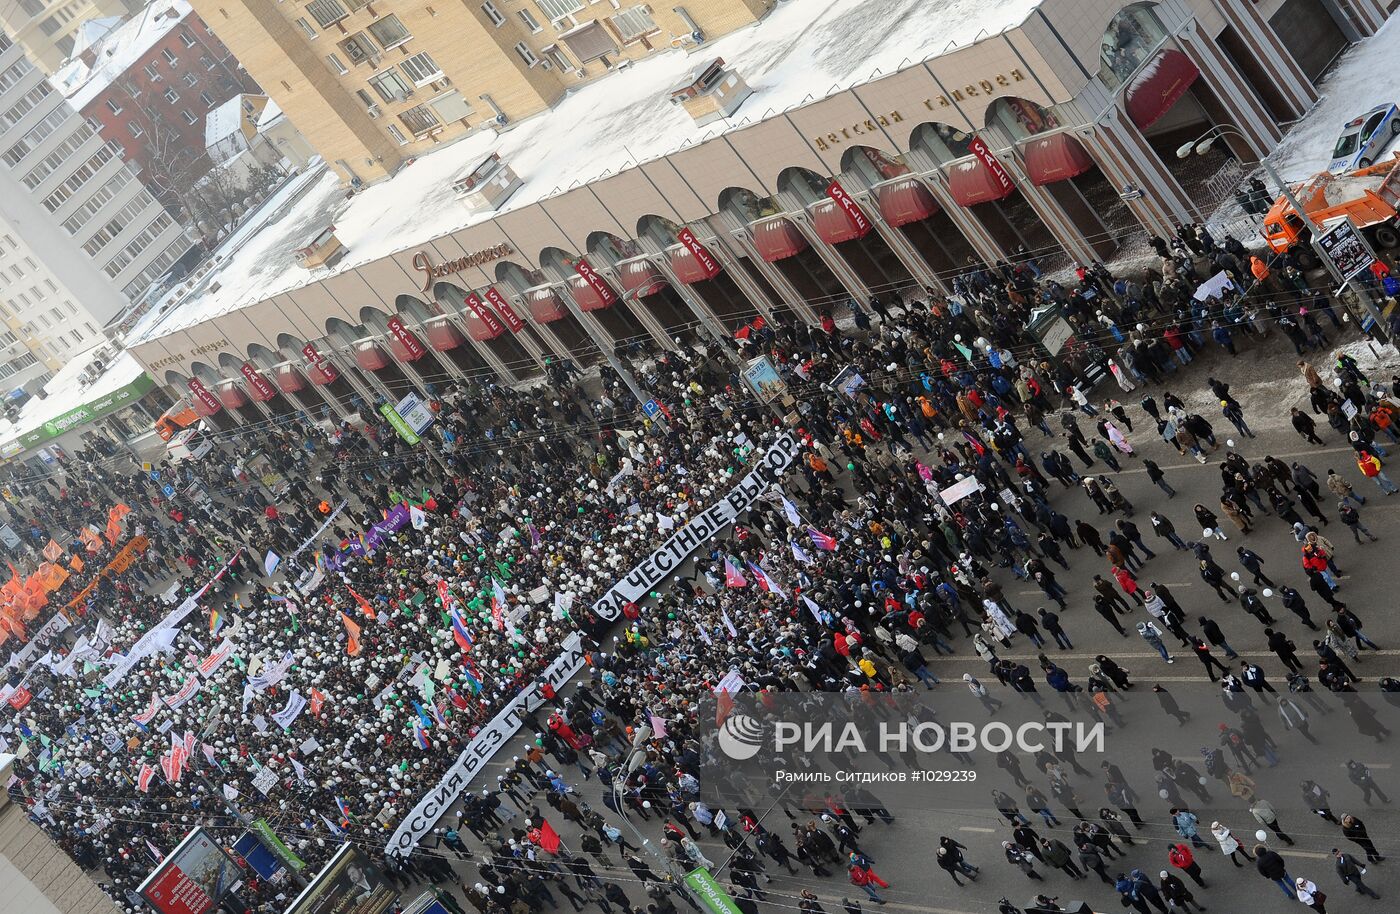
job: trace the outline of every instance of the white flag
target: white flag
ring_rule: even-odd
[[[731,637],[736,638],[738,637],[738,632],[727,611],[727,609],[722,609],[722,620]]]
[[[795,541],[790,543],[792,552],[794,559],[804,564],[811,565],[813,562],[809,554],[799,545]]]
[[[410,521],[415,530],[420,530],[425,529],[428,523],[426,513],[419,507],[410,505],[409,510]]]
[[[270,577],[281,563],[281,556],[269,549],[265,554],[264,563],[265,574]]]
[[[294,769],[299,781],[305,782],[307,778],[305,770],[302,764],[295,759],[291,759],[291,763]]]
[[[801,527],[801,519],[797,509],[796,505],[785,496],[780,495],[782,506],[785,514],[790,523],[794,526]]]
[[[238,790],[230,784],[224,784],[222,788],[223,794],[227,800],[231,802],[237,799],[240,795]]]

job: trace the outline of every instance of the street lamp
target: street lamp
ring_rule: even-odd
[[[1280,189],[1282,194],[1297,215],[1309,229],[1309,242],[1333,281],[1344,287],[1350,286],[1353,292],[1370,313],[1378,333],[1383,333],[1382,326],[1383,318],[1368,288],[1359,283],[1354,284],[1342,275],[1325,251],[1318,248],[1318,238],[1322,230],[1296,196],[1290,184],[1286,182],[1266,157],[1261,157],[1257,163]],[[1217,139],[1231,135],[1248,142],[1247,138],[1236,128],[1230,125],[1215,125],[1196,139],[1180,146],[1175,152],[1178,159],[1188,159],[1192,154],[1203,155],[1208,151]]]

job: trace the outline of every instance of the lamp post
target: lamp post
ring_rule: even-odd
[[[685,873],[679,869],[669,857],[663,853],[637,828],[628,815],[623,794],[623,783],[626,777],[641,764],[645,757],[645,751],[639,747],[629,752],[619,773],[614,779],[611,786],[616,812],[628,827],[642,848],[654,857],[661,865],[673,884],[704,909],[704,900],[699,897],[685,880]],[[650,801],[643,800],[643,808],[651,808]],[[645,739],[641,739],[636,742],[644,743]]]
[[[1375,324],[1376,332],[1384,337],[1382,326],[1383,318],[1369,289],[1360,283],[1354,283],[1342,275],[1325,251],[1320,249],[1317,241],[1322,229],[1313,219],[1294,192],[1290,184],[1286,182],[1266,157],[1261,157],[1258,164],[1280,189],[1282,194],[1294,211],[1309,229],[1310,239],[1309,243],[1333,280],[1341,286],[1350,289],[1368,310]],[[1204,155],[1217,139],[1230,135],[1249,141],[1238,129],[1230,125],[1215,125],[1195,140],[1184,144],[1176,150],[1177,158],[1185,160],[1193,154]]]

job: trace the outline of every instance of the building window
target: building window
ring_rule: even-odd
[[[178,56],[171,50],[167,48],[162,50],[162,55],[169,66],[173,68],[178,62]]]
[[[542,27],[529,11],[528,9],[522,9],[517,12],[518,16],[529,30],[533,33],[537,33],[542,31]]]
[[[206,70],[211,70],[216,66],[216,61],[211,57],[207,55],[201,55],[200,62]],[[301,19],[297,20],[302,28],[308,32],[309,37],[315,38],[315,33],[308,23]]]
[[[208,108],[212,108],[214,104],[214,100],[208,91],[200,93],[200,98],[203,104]]]
[[[369,25],[368,30],[381,47],[387,50],[409,41],[412,37],[411,33],[405,28],[396,15],[391,14]]]
[[[114,99],[109,98],[105,103],[107,108],[113,115],[117,115],[121,113],[123,109],[121,105]]]
[[[182,109],[180,113],[182,117],[187,125],[193,125],[199,120],[194,114],[187,109]]]
[[[180,39],[184,47],[191,48],[196,44],[196,40],[192,34],[182,29],[179,34]]]
[[[443,73],[427,52],[423,52],[404,59],[400,65],[404,72],[415,85],[421,85],[442,78]]]
[[[481,8],[486,17],[494,26],[498,27],[504,24],[505,18],[492,2],[483,3]]]
[[[23,10],[31,17],[36,17],[44,12],[45,4],[40,0],[21,0],[20,5]]]
[[[400,114],[398,119],[416,136],[426,133],[441,126],[441,122],[431,108],[426,105],[419,105]]]
[[[404,100],[413,94],[413,88],[400,77],[396,69],[391,68],[383,72],[375,75],[369,79],[369,83],[383,101],[389,103]]]
[[[386,125],[387,129],[391,136],[399,146],[407,145],[409,141],[408,137],[395,125],[391,123]]]
[[[528,67],[534,67],[539,62],[538,59],[529,47],[523,41],[514,46],[515,51],[525,63]]]
[[[544,50],[549,60],[562,72],[572,72],[575,68],[572,63],[558,46],[552,46]]]
[[[327,54],[326,59],[332,70],[338,74],[343,76],[348,74],[349,70],[336,54]]]
[[[3,122],[6,127],[13,127],[39,103],[53,91],[50,82],[44,81],[28,92],[11,108],[3,116]]]
[[[139,124],[134,121],[128,121],[127,126],[130,133],[134,138],[138,138],[142,136],[144,132],[143,128]]]
[[[323,29],[328,28],[348,16],[348,10],[337,0],[313,0],[307,4],[306,9]]]
[[[314,27],[303,17],[296,18],[296,24],[301,28],[308,38],[314,39],[317,33]],[[212,68],[212,60],[210,64],[208,68]]]
[[[55,17],[50,16],[40,23],[40,29],[43,34],[47,36],[52,36],[60,31],[62,27],[62,23]]]
[[[633,41],[658,30],[658,26],[644,6],[636,6],[621,11],[612,18],[613,24],[625,42]]]
[[[34,69],[26,57],[21,59],[0,73],[0,92],[6,91],[14,85],[22,78]]]
[[[172,88],[170,88],[163,94],[166,101],[173,104],[177,102],[179,98],[178,92]]]
[[[147,77],[154,81],[160,81],[162,77],[156,63],[149,63],[144,66],[143,70]]]
[[[194,87],[198,82],[198,77],[192,73],[187,73],[181,78],[187,87]]]
[[[552,22],[566,17],[583,9],[585,5],[577,0],[536,0],[536,4],[546,18]]]

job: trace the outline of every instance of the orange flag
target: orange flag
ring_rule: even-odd
[[[351,620],[349,616],[342,612],[340,615],[348,636],[347,649],[347,654],[352,657],[356,657],[361,653],[362,647],[359,638],[361,629],[359,625]]]
[[[71,558],[69,565],[73,573],[81,573],[86,565],[79,556],[75,554]]]
[[[43,556],[50,562],[56,561],[64,552],[63,548],[54,540],[51,538],[42,551]]]
[[[372,619],[376,618],[376,614],[373,610],[369,601],[352,588],[347,586],[348,591],[361,610],[367,617]]]

